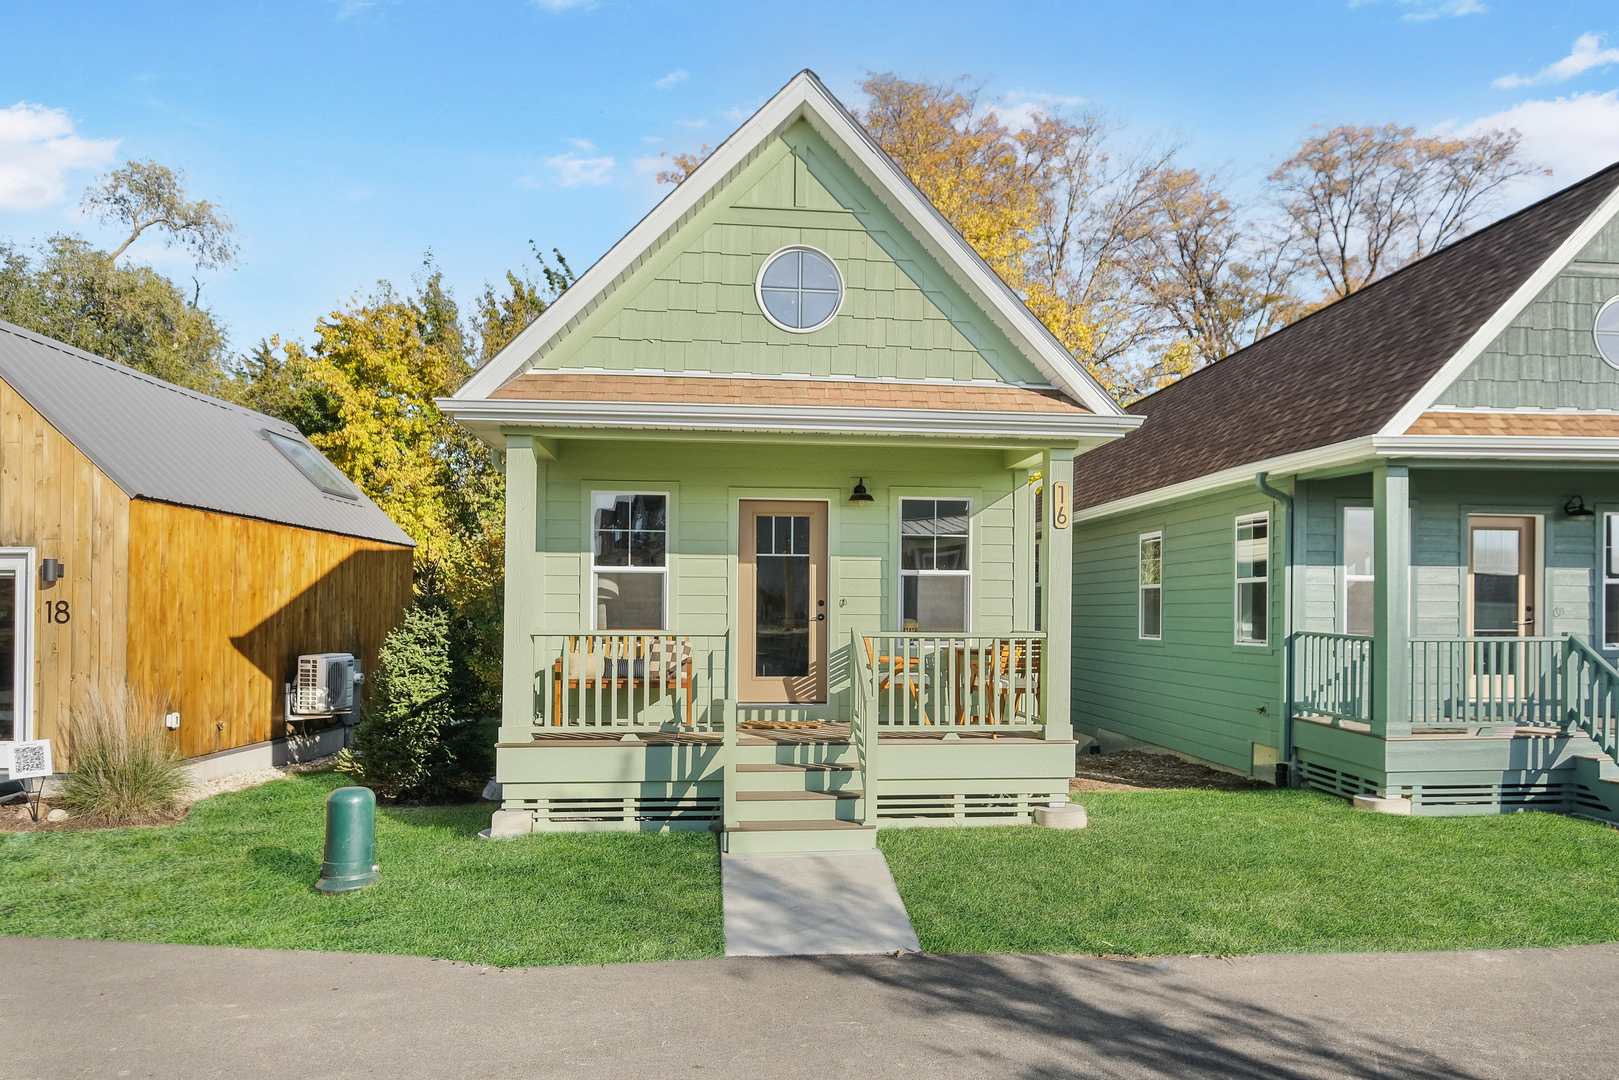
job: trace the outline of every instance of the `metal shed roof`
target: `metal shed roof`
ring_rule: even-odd
[[[362,494],[352,500],[321,492],[264,436],[267,431],[309,444],[293,425],[213,397],[181,387],[0,320],[0,376],[131,498],[144,498],[402,545],[413,542],[382,510]]]

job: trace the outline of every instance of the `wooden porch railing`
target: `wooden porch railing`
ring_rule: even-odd
[[[698,635],[664,632],[584,631],[533,636],[533,658],[540,695],[540,726],[581,731],[602,730],[721,730],[730,670],[729,635]]]
[[[1415,638],[1411,640],[1411,724],[1413,731],[1468,725],[1508,724],[1559,727],[1564,723],[1562,687],[1565,649],[1562,637],[1468,637],[1464,638]]]
[[[1040,705],[1041,660],[1046,635],[1038,632],[1016,632],[1004,635],[959,635],[886,632],[854,637],[853,646],[870,683],[870,715],[880,729],[926,729],[952,731],[996,731],[1011,727],[1043,727]]]
[[[1327,717],[1337,726],[1346,721],[1370,724],[1372,717],[1372,666],[1374,642],[1370,636],[1300,631],[1293,635],[1294,705],[1297,713]]]
[[[1619,671],[1600,654],[1584,642],[1570,636],[1562,648],[1565,661],[1563,684],[1564,711],[1570,724],[1586,732],[1610,758],[1619,761]]]

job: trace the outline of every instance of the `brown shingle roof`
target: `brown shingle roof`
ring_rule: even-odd
[[[1130,406],[1128,412],[1148,418],[1138,431],[1083,456],[1074,481],[1077,507],[1096,505],[1245,464],[1375,433],[1408,401],[1619,184],[1618,163],[1425,258]]]
[[[778,379],[761,378],[541,372],[516,375],[492,395],[495,399],[564,401],[830,407],[987,412],[1089,414],[1088,410],[1059,391],[1010,386],[967,384]]]
[[[1446,435],[1619,438],[1619,415],[1595,413],[1538,413],[1495,411],[1446,411],[1424,412],[1405,433],[1413,435]]]

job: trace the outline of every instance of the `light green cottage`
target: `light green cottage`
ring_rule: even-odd
[[[443,408],[502,452],[508,489],[504,704],[496,764],[504,799],[491,827],[498,836],[541,830],[718,830],[729,852],[871,847],[876,824],[1027,822],[1035,808],[1064,801],[1075,758],[1069,712],[1071,492],[1076,456],[1135,427],[929,204],[810,71],[796,76]]]
[[[1619,820],[1619,460],[1619,166],[1614,166],[1468,237],[1130,407],[1147,421],[1141,430],[1087,458],[1076,478],[1074,725],[1104,741],[1149,743],[1270,780],[1281,776],[1398,813],[1457,814],[1544,808]]]

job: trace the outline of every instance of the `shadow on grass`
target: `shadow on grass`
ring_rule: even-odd
[[[882,987],[894,1012],[936,1022],[941,1051],[958,1057],[975,1072],[1036,1080],[1078,1075],[1203,1076],[1262,1078],[1381,1075],[1433,1080],[1464,1080],[1481,1075],[1348,1017],[1316,1018],[1244,1001],[1237,993],[1212,993],[1159,962],[1082,959],[906,956],[897,958],[813,957],[788,962],[848,980],[865,980]],[[966,1015],[991,1028],[992,1038],[967,1039],[957,1022]],[[1034,1046],[1044,1047],[1050,1060],[1037,1063]]]
[[[308,855],[287,848],[264,846],[258,846],[248,850],[249,859],[256,865],[290,881],[312,884],[319,875],[320,865],[319,859],[311,859]]]

